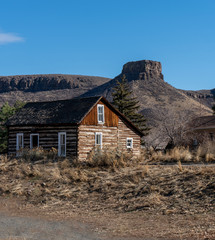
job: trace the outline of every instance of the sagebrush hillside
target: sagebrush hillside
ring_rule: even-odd
[[[11,76],[5,77],[0,77],[0,106],[7,101],[12,104],[17,100],[26,101],[41,101],[67,99],[80,96],[95,96],[102,95],[110,101],[112,100],[111,96],[112,90],[115,85],[117,80],[120,80],[123,75],[125,75],[129,83],[130,88],[139,101],[140,105],[139,111],[148,119],[148,124],[155,127],[166,117],[184,113],[188,116],[201,115],[208,115],[212,114],[211,108],[214,103],[215,90],[188,91],[177,89],[165,82],[163,77],[161,63],[159,62],[147,60],[141,61],[129,62],[124,65],[121,74],[111,80],[107,78],[76,75],[64,75],[60,74],[40,75]]]

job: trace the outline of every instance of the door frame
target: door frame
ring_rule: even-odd
[[[30,134],[30,149],[33,149],[33,144],[32,137],[34,136],[38,136],[38,141],[37,145],[38,145],[37,147],[39,147],[39,138],[39,134],[37,133],[33,133],[35,134]]]

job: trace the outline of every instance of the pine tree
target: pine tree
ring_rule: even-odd
[[[147,135],[149,129],[146,126],[146,120],[143,115],[137,112],[140,107],[136,97],[132,97],[132,92],[129,88],[128,82],[127,81],[125,75],[123,75],[120,82],[118,79],[116,85],[113,89],[112,98],[113,96],[113,105],[124,115],[137,127],[145,134],[143,135]]]
[[[0,111],[0,153],[3,152],[5,152],[7,149],[7,145],[8,133],[7,129],[5,125],[6,121],[12,116],[20,109],[24,106],[24,103],[19,101],[18,101],[12,106],[10,106],[7,101],[2,107]]]

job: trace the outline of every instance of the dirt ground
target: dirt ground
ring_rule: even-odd
[[[38,239],[43,240],[55,239],[88,240],[135,240],[139,239],[150,240],[189,240],[194,239],[215,240],[215,212],[197,214],[162,214],[154,212],[144,212],[114,213],[111,211],[93,211],[87,208],[87,203],[85,209],[79,209],[68,204],[63,206],[56,203],[52,206],[46,207],[37,207],[31,204],[27,204],[22,199],[12,198],[0,198],[0,239],[15,240],[34,240]]]
[[[70,168],[67,163],[45,165],[41,164],[31,165],[15,161],[3,162],[0,166],[0,240],[33,239],[42,239],[47,240],[51,239],[98,240],[135,240],[139,239],[148,240],[215,240],[215,166],[184,166],[180,165],[170,166],[149,166],[139,163],[117,169],[89,168]]]

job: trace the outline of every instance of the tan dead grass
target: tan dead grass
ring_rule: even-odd
[[[186,162],[190,162],[193,160],[193,156],[189,149],[190,148],[180,147],[176,147],[166,152],[159,151],[157,152],[155,151],[151,152],[150,161],[165,162],[176,162],[181,161]]]
[[[146,153],[146,151],[142,154],[145,154],[146,158],[146,162],[153,163],[176,163],[180,161],[180,162],[187,163],[197,163],[201,162],[206,163],[215,162],[215,142],[213,142],[209,141],[200,145],[197,149],[193,150],[190,150],[189,147],[174,147],[173,149],[165,151],[154,151],[153,149],[149,149]]]
[[[43,204],[51,205],[54,202],[64,205],[68,200],[73,207],[82,208],[86,210],[89,208],[95,211],[103,211],[106,209],[117,212],[150,211],[160,212],[163,214],[172,214],[190,212],[205,212],[214,210],[215,188],[215,167],[206,167],[182,166],[180,159],[177,165],[173,166],[157,166],[147,165],[139,159],[133,161],[127,157],[119,156],[120,164],[115,164],[112,160],[107,162],[107,158],[112,159],[111,155],[107,156],[103,156],[102,160],[98,160],[98,156],[88,164],[75,162],[75,164],[67,159],[61,162],[35,163],[26,162],[21,160],[3,158],[0,162],[0,172],[1,176],[0,189],[0,194],[4,196],[19,196],[24,198],[27,202],[38,205]],[[178,152],[174,150],[174,156],[178,156]]]

